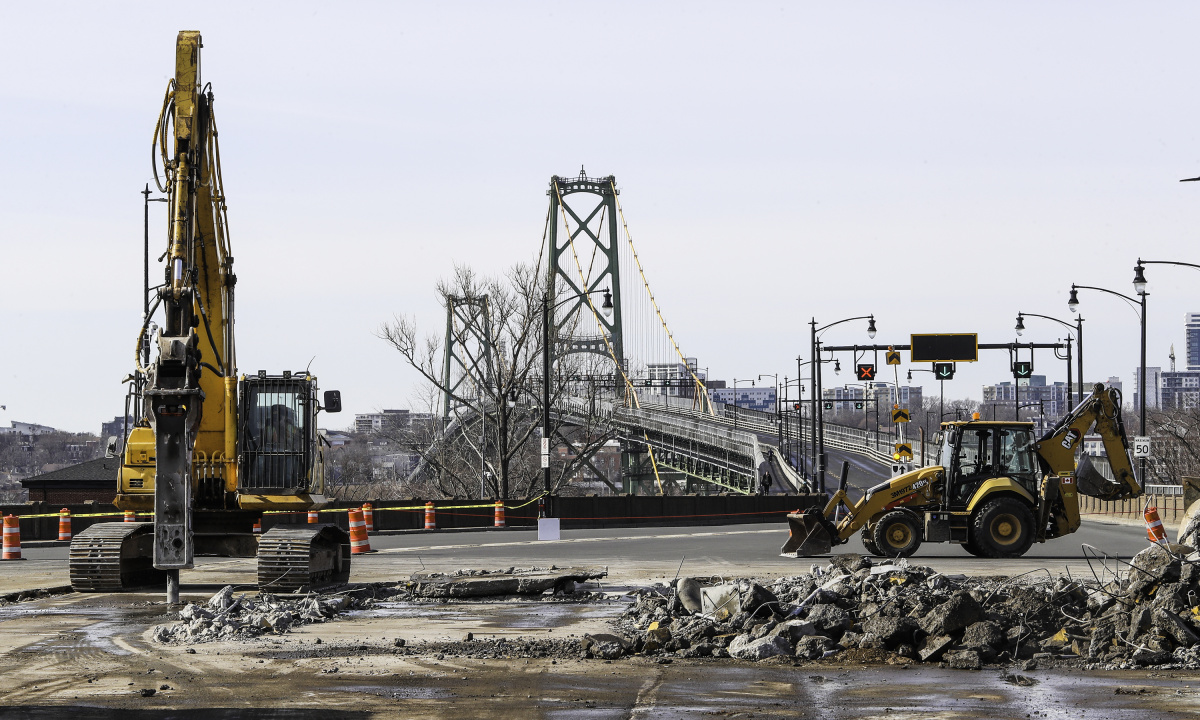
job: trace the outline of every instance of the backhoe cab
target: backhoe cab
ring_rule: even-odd
[[[780,554],[797,557],[825,554],[858,531],[867,550],[873,554],[894,557],[912,555],[923,542],[957,542],[974,555],[989,557],[1019,557],[1034,543],[1073,533],[1079,526],[1078,492],[1110,500],[1141,495],[1141,488],[1134,477],[1120,411],[1120,392],[1097,384],[1095,391],[1040,440],[1035,440],[1032,422],[970,420],[944,423],[936,441],[939,446],[939,464],[903,473],[868,490],[856,504],[850,501],[844,482],[823,509],[788,515],[790,535]],[[1085,454],[1077,468],[1074,457],[1085,435],[1093,426],[1102,438],[1116,479],[1111,481],[1095,470]]]

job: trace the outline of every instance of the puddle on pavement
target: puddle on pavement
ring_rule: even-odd
[[[340,687],[339,691],[355,693],[369,694],[381,697],[404,700],[441,700],[453,697],[454,693],[448,689],[407,685],[403,684],[412,682],[412,678],[397,678],[397,685],[358,685]]]
[[[130,651],[114,642],[113,638],[119,635],[137,637],[152,624],[165,621],[166,607],[162,605],[148,605],[141,601],[128,602],[129,596],[98,595],[92,596],[70,595],[30,602],[0,608],[0,630],[6,622],[34,617],[56,616],[63,618],[82,618],[78,625],[60,630],[55,634],[20,648],[18,652],[31,653],[79,654],[90,651],[119,655],[129,655]],[[115,598],[125,599],[124,604]]]

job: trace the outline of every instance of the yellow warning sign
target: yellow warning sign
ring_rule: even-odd
[[[889,365],[901,365],[901,357],[899,352],[889,348],[886,354],[886,363]]]
[[[909,410],[902,408],[893,409],[892,418],[893,423],[897,423],[910,422]]]
[[[905,443],[895,443],[895,454],[901,458],[911,460],[913,455],[911,444]]]

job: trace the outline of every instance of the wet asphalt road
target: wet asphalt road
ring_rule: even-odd
[[[601,565],[609,568],[612,579],[632,582],[672,577],[676,574],[775,577],[806,572],[814,560],[779,557],[778,551],[788,536],[785,523],[721,526],[616,528],[563,531],[561,541],[538,542],[535,529],[522,529],[482,532],[444,532],[370,536],[374,554],[356,557],[351,579],[361,581],[389,579],[421,569],[444,571],[472,567]],[[1086,521],[1078,532],[1069,537],[1033,546],[1024,558],[1005,560],[977,559],[955,544],[924,544],[909,562],[931,566],[942,572],[978,575],[1020,574],[1044,568],[1056,575],[1064,571],[1087,576],[1102,569],[1094,559],[1090,565],[1081,546],[1085,544],[1126,560],[1147,546],[1144,530],[1136,526]],[[26,548],[27,568],[52,566],[66,570],[67,547]],[[865,552],[857,535],[834,552]],[[197,568],[231,561],[198,557]],[[239,561],[251,569],[253,560]]]

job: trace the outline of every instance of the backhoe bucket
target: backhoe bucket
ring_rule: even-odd
[[[811,509],[801,513],[791,513],[787,515],[789,526],[789,537],[781,549],[780,556],[797,558],[829,554],[832,549],[832,535],[830,531],[830,524],[818,510]]]
[[[1083,454],[1077,465],[1075,473],[1077,490],[1080,494],[1101,499],[1112,499],[1119,496],[1124,486],[1104,476],[1094,465],[1089,455]]]

